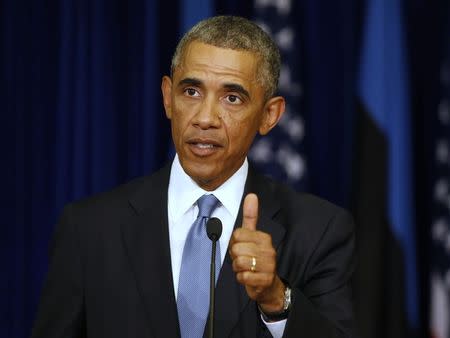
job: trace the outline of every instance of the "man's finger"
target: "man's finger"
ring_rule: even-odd
[[[244,200],[243,211],[243,220],[242,227],[251,230],[256,230],[256,226],[258,217],[258,199],[256,195],[256,194],[251,193],[246,196]]]

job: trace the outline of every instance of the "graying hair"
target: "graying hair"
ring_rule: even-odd
[[[259,71],[257,75],[257,81],[264,87],[266,99],[275,95],[277,89],[280,70],[280,53],[278,48],[270,36],[257,25],[245,18],[233,16],[215,16],[199,22],[186,33],[179,42],[172,58],[171,71],[172,75],[181,62],[187,48],[191,42],[196,41],[222,48],[255,53],[259,57],[258,64]]]

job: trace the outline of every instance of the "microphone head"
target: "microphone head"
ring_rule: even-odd
[[[218,218],[212,217],[207,222],[206,226],[207,234],[210,240],[215,241],[216,241],[220,238],[222,231],[222,223]]]

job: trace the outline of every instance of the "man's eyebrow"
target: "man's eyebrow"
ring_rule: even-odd
[[[178,86],[187,85],[194,86],[198,87],[202,85],[202,81],[198,79],[194,78],[183,78],[178,84]]]
[[[228,83],[223,86],[226,90],[237,92],[248,98],[250,98],[250,95],[248,91],[242,86],[238,84],[232,83]]]

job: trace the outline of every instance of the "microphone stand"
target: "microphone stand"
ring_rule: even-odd
[[[216,267],[215,262],[216,250],[216,246],[217,240],[212,240],[212,251],[210,269],[210,293],[209,316],[209,321],[208,336],[209,338],[213,338],[214,336],[214,324],[215,320],[214,316],[215,304],[215,271]]]
[[[221,221],[217,218],[214,217],[209,219],[206,225],[208,238],[212,241],[212,246],[210,270],[210,295],[209,314],[208,337],[213,338],[214,337],[215,307],[215,289],[216,255],[216,247],[217,241],[220,237],[222,232],[222,225]]]

